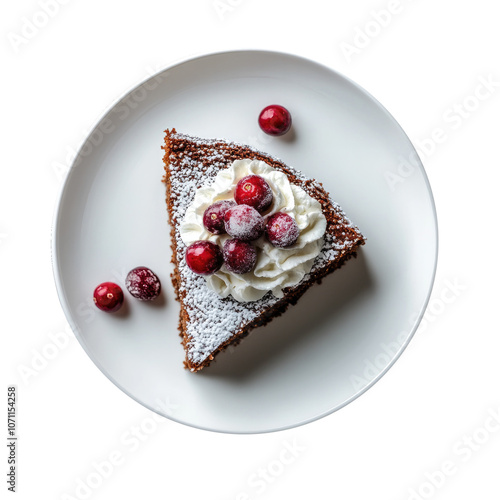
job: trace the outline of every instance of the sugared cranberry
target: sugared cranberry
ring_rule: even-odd
[[[251,241],[257,239],[263,234],[265,227],[265,222],[263,218],[256,209],[247,205],[237,205],[227,210],[225,217],[225,227],[228,234],[234,238],[237,238],[244,241]]]
[[[257,211],[262,212],[268,208],[271,204],[273,199],[273,194],[271,188],[263,177],[256,175],[250,175],[242,178],[238,183],[236,187],[234,196],[237,203],[241,205],[247,205],[256,209]]]
[[[129,272],[126,278],[125,283],[127,289],[132,296],[142,301],[149,301],[157,298],[161,290],[161,284],[159,279],[155,273],[150,269],[146,267],[136,267]]]
[[[97,286],[93,294],[93,299],[96,306],[101,310],[107,312],[115,312],[119,310],[123,304],[124,298],[123,292],[119,285],[112,282],[104,282]]]
[[[229,271],[238,274],[242,274],[250,272],[255,266],[257,258],[257,253],[255,248],[250,243],[235,238],[233,239],[226,240],[223,246],[223,252],[225,264]]]
[[[223,263],[223,256],[222,251],[219,246],[209,241],[201,240],[189,245],[186,251],[186,262],[189,268],[194,272],[201,275],[209,275],[214,273],[220,269]]]
[[[295,220],[289,215],[282,212],[277,212],[268,219],[266,227],[266,232],[268,240],[272,243],[273,246],[281,248],[285,248],[295,244],[299,236],[299,229]]]
[[[226,232],[224,224],[224,216],[227,210],[232,207],[236,205],[236,202],[231,200],[221,200],[209,206],[205,211],[203,217],[203,224],[207,230],[214,234],[222,234]]]
[[[266,134],[274,136],[280,136],[288,132],[291,127],[292,120],[289,111],[281,105],[271,105],[264,108],[259,115],[259,125]]]

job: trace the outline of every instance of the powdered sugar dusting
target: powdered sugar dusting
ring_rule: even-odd
[[[144,267],[137,267],[130,271],[127,276],[125,282],[126,287],[130,294],[137,299],[145,301],[154,300],[160,294],[161,288],[161,284],[159,279],[151,269]]]
[[[299,236],[299,229],[294,219],[289,214],[279,212],[275,214],[268,220],[266,228],[267,235],[269,239],[274,246],[285,248],[294,244],[297,240]]]
[[[227,233],[231,236],[246,241],[251,241],[257,239],[263,233],[265,225],[265,221],[258,211],[252,207],[245,205],[237,205],[228,210],[225,215],[225,225]]]
[[[192,202],[197,189],[206,183],[211,183],[219,170],[227,167],[232,163],[231,148],[244,147],[247,159],[249,152],[255,154],[255,159],[268,160],[280,163],[284,171],[297,178],[295,182],[313,197],[318,189],[323,190],[321,184],[304,176],[301,172],[285,165],[277,158],[249,146],[226,141],[221,139],[204,139],[171,132],[168,176],[171,188],[169,194],[175,228],[178,270],[180,278],[179,291],[190,317],[185,330],[189,339],[186,346],[188,359],[194,364],[200,364],[244,326],[258,318],[264,310],[274,305],[280,300],[269,293],[259,300],[253,302],[241,303],[229,297],[221,299],[216,292],[209,289],[203,277],[195,274],[187,267],[184,256],[187,249],[180,235],[179,224],[183,219],[187,209]],[[328,228],[324,238],[324,245],[311,270],[296,287],[310,278],[313,273],[327,264],[352,247],[354,242],[345,237],[342,241],[335,239],[334,228]],[[353,237],[358,243],[362,236],[345,215],[337,203],[331,202],[339,218],[339,224],[353,228]],[[198,151],[185,149],[188,144],[202,146]]]

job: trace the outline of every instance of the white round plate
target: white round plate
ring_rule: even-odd
[[[437,257],[437,223],[431,191],[421,162],[405,133],[387,111],[361,87],[323,65],[292,55],[262,51],[238,51],[207,55],[176,64],[143,82],[109,108],[82,146],[64,184],[56,213],[53,236],[54,274],[61,303],[78,340],[100,370],[122,390],[148,408],[184,424],[216,431],[238,433],[269,432],[307,423],[339,409],[365,391],[393,364],[412,336],[424,312],[432,287]],[[184,354],[177,331],[179,309],[170,280],[172,266],[162,161],[164,129],[174,127],[182,133],[208,138],[223,138],[254,146],[276,156],[321,182],[368,239],[358,256],[310,290],[282,316],[254,332],[238,346],[220,354],[212,366],[195,375],[183,368]],[[125,291],[126,306],[116,314],[101,313],[92,303],[92,291],[101,282],[114,281],[123,286],[127,271],[139,265],[151,267],[162,280],[162,298],[152,303],[138,302]],[[256,121],[261,108],[273,103],[285,105],[293,116],[293,130],[280,139],[263,135]]]

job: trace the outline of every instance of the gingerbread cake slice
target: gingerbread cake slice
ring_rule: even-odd
[[[337,203],[332,200],[320,182],[309,178],[280,160],[255,148],[220,139],[203,139],[179,133],[175,129],[165,130],[164,159],[167,208],[171,230],[172,261],[174,265],[172,281],[180,307],[179,331],[185,351],[185,367],[194,373],[208,366],[217,354],[231,344],[236,344],[253,329],[266,324],[297,302],[307,289],[338,268],[355,255],[357,250],[365,241],[360,231],[347,217]],[[295,198],[296,219],[303,228],[297,243],[284,249],[272,247],[264,234],[255,244],[257,249],[257,270],[242,274],[233,274],[224,266],[210,278],[193,272],[186,262],[186,251],[192,238],[188,230],[198,227],[192,221],[196,211],[204,210],[210,203],[202,197],[221,184],[221,178],[232,179],[247,166],[251,169],[268,173],[273,190],[282,190],[285,195],[278,194],[283,211],[289,210],[286,199],[290,192]],[[221,199],[233,196],[228,188],[215,197]],[[215,241],[216,236],[205,232],[198,239],[208,238]],[[322,233],[320,238],[314,233],[319,226]],[[311,248],[316,252],[310,255]]]

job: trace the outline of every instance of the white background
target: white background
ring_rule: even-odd
[[[18,385],[18,499],[114,498],[263,499],[335,498],[372,500],[433,498],[446,499],[499,499],[500,431],[500,411],[498,341],[498,157],[500,103],[499,28],[493,1],[363,0],[356,2],[310,0],[306,2],[251,0],[140,1],[46,1],[52,16],[41,14],[43,1],[23,0],[2,6],[2,152],[0,206],[2,384],[5,410],[7,386]],[[437,276],[428,312],[413,341],[394,367],[366,394],[333,415],[303,427],[277,433],[249,436],[219,434],[193,429],[155,416],[125,395],[101,374],[68,330],[54,287],[50,258],[50,234],[54,208],[71,151],[77,148],[96,119],[117,97],[156,70],[187,57],[211,51],[239,48],[273,49],[305,56],[334,68],[364,86],[393,114],[419,149],[436,199],[440,231],[440,252]],[[473,97],[482,81],[491,81],[479,89],[481,100]],[[0,456],[6,472],[6,447]],[[295,454],[283,450],[295,446]]]

